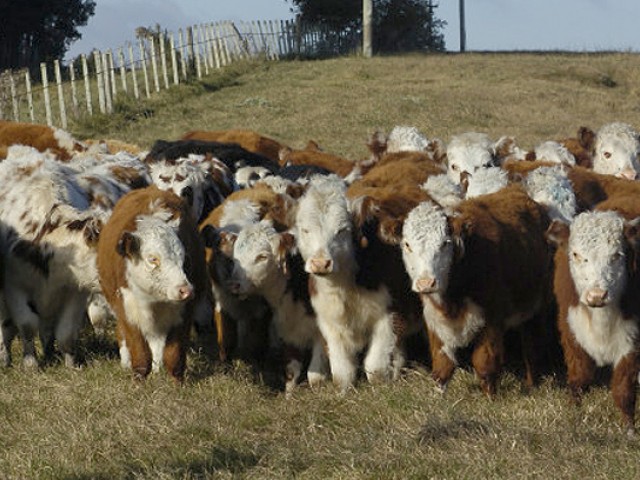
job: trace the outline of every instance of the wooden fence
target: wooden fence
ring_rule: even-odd
[[[359,32],[337,32],[292,21],[260,21],[233,23],[228,21],[191,26],[174,33],[153,32],[139,28],[137,41],[116,49],[103,51],[94,50],[90,55],[82,55],[64,66],[57,60],[50,65],[42,63],[35,79],[28,70],[0,72],[0,119],[46,124],[66,129],[70,117],[77,118],[88,115],[113,113],[115,100],[122,96],[138,99],[150,98],[154,94],[175,85],[203,77],[236,61],[259,58],[270,60],[297,57],[333,56],[358,51]]]

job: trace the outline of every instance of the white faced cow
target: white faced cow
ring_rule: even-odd
[[[599,173],[609,174],[633,180],[637,178],[640,171],[640,134],[628,124],[619,122],[607,124],[602,126],[596,133],[593,156],[593,170]]]

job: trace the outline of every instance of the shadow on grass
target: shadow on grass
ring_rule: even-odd
[[[448,439],[458,439],[466,437],[485,437],[492,433],[490,428],[481,422],[475,420],[459,419],[449,419],[445,420],[436,418],[432,418],[426,423],[422,427],[418,435],[418,440],[420,444],[428,444],[439,443]]]

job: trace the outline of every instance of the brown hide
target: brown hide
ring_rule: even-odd
[[[30,146],[42,152],[48,150],[55,154],[61,160],[69,160],[73,153],[59,145],[57,140],[54,136],[54,131],[50,126],[0,120],[0,154],[3,150],[5,155],[0,158],[6,158],[6,147],[18,144]],[[81,151],[85,149],[79,142],[75,142],[74,151]]]
[[[180,140],[190,140],[213,141],[224,143],[235,143],[247,150],[251,152],[261,154],[276,163],[279,163],[279,152],[287,146],[273,139],[250,130],[232,129],[228,130],[224,130],[204,131],[200,130],[190,131],[184,134]]]

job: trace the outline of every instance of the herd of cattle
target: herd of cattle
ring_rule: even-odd
[[[162,367],[179,382],[184,378],[187,350],[192,341],[215,349],[221,359],[277,346],[283,351],[286,391],[292,392],[304,371],[311,386],[330,378],[343,391],[353,386],[361,365],[369,381],[395,379],[406,361],[405,342],[427,331],[432,375],[443,391],[465,351],[485,393],[494,396],[505,359],[505,332],[517,331],[528,385],[535,383],[539,353],[551,347],[558,331],[567,371],[567,384],[575,402],[594,379],[597,367],[612,366],[611,390],[628,432],[633,432],[637,385],[640,380],[640,181],[640,135],[627,123],[610,123],[595,131],[582,126],[575,138],[543,142],[531,151],[523,151],[510,136],[494,141],[486,134],[471,132],[453,136],[448,143],[428,138],[414,127],[398,126],[387,134],[376,132],[367,143],[371,156],[354,161],[325,152],[313,142],[300,151],[248,130],[193,131],[174,141],[157,141],[149,151],[118,141],[78,141],[65,131],[37,125],[0,121],[0,229],[2,276],[0,360],[10,365],[12,340],[21,337],[24,366],[37,367],[35,340],[39,337],[46,360],[58,350],[68,365],[76,365],[76,343],[87,317],[98,330],[114,318],[121,361],[139,379]]]

